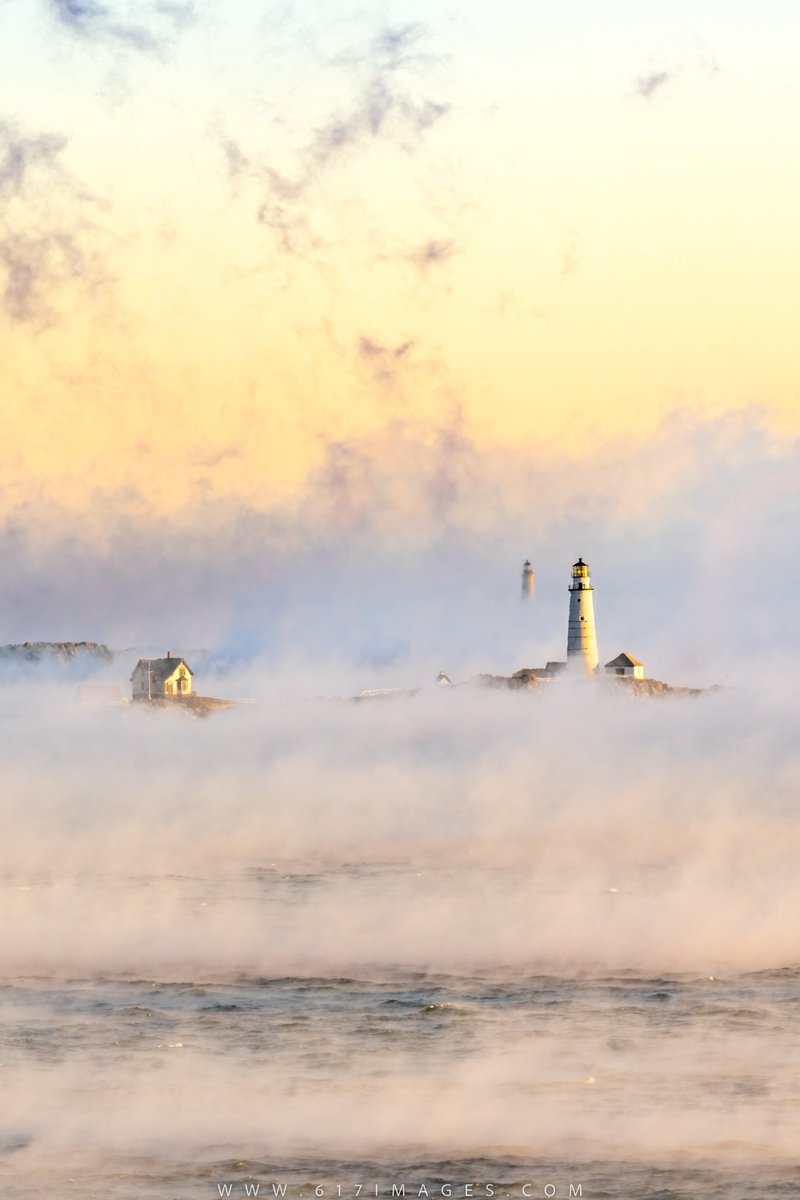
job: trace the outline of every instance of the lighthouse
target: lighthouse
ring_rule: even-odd
[[[522,589],[521,596],[524,601],[533,595],[535,583],[533,570],[529,560],[525,560],[522,573]]]
[[[567,651],[567,661],[570,666],[582,665],[584,672],[588,675],[593,675],[598,665],[599,659],[597,648],[593,599],[593,589],[588,567],[580,557],[572,569],[572,581],[569,588],[570,598]]]

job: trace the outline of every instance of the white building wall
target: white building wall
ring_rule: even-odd
[[[570,601],[568,627],[567,662],[571,665],[581,665],[587,674],[593,674],[598,666],[599,658],[597,647],[592,585],[588,573],[582,578],[576,578],[573,573],[573,581],[570,587]]]

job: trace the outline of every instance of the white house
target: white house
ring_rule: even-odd
[[[132,685],[132,699],[141,700],[164,696],[171,697],[189,696],[192,692],[192,679],[193,673],[183,658],[173,658],[169,650],[165,658],[155,659],[140,659],[130,678]]]
[[[623,652],[606,664],[604,669],[606,675],[616,676],[639,679],[644,679],[644,667],[641,662],[626,652]]]

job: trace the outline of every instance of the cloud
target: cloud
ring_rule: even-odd
[[[317,129],[303,154],[308,175],[313,176],[330,165],[348,150],[382,136],[390,136],[407,149],[447,114],[450,105],[414,95],[407,81],[403,81],[400,73],[430,61],[415,50],[424,33],[419,25],[383,30],[373,41],[370,52],[361,60],[344,59],[348,67],[360,66],[366,77],[347,108]]]
[[[269,157],[245,149],[237,138],[217,132],[229,179],[247,179],[262,191],[256,218],[272,230],[282,251],[294,255],[320,246],[323,239],[311,214],[314,194],[321,181],[346,164],[354,164],[378,144],[411,156],[431,129],[448,115],[450,104],[423,94],[419,81],[438,59],[422,50],[426,34],[423,25],[387,26],[374,35],[364,50],[346,52],[321,63],[323,69],[340,73],[352,83],[345,98],[326,116],[305,128],[295,141],[289,164],[278,167]],[[445,255],[445,243],[439,243],[439,254]],[[430,243],[432,255],[437,255],[436,243]]]
[[[407,254],[407,260],[423,272],[432,267],[438,266],[446,262],[456,254],[457,250],[455,242],[449,239],[432,239],[419,245]]]
[[[389,347],[376,342],[362,335],[359,339],[358,348],[361,355],[367,358],[383,358],[388,356],[395,359],[404,357],[414,344],[410,341],[405,341],[394,347]]]
[[[667,59],[661,58],[661,64],[639,74],[635,79],[633,85],[633,94],[645,100],[650,100],[667,87],[692,79],[697,80],[701,79],[710,80],[719,74],[720,68],[712,51],[706,44],[693,39],[675,45],[674,51]]]
[[[50,10],[60,25],[81,40],[119,46],[148,54],[157,54],[174,39],[177,32],[191,23],[194,18],[194,4],[169,3],[159,0],[142,3],[101,3],[97,0],[48,0]]]
[[[493,484],[479,478],[483,457],[464,431],[462,413],[457,407],[441,422],[416,423],[409,419],[395,418],[369,436],[326,444],[324,462],[309,475],[305,499],[322,525],[367,543],[386,541],[399,555],[420,548],[420,534],[429,546],[438,546],[442,538],[468,521],[472,498],[482,491],[485,503],[491,494]],[[366,357],[382,382],[394,382],[397,362],[407,353],[405,342],[392,350],[369,342]]]
[[[375,59],[384,69],[393,71],[408,65],[421,62],[430,62],[430,57],[420,52],[424,37],[424,31],[422,25],[411,23],[403,26],[387,27],[376,36],[373,44]]]
[[[226,162],[227,171],[229,178],[234,179],[247,174],[251,168],[251,163],[237,142],[232,138],[220,132],[218,137]]]
[[[62,160],[68,142],[58,134],[28,134],[8,119],[0,120],[0,281],[3,310],[13,322],[46,325],[53,317],[61,292],[74,282],[84,287],[95,287],[104,277],[99,263],[97,217],[101,205],[67,172]]]
[[[672,77],[670,73],[664,70],[651,72],[638,76],[634,84],[635,93],[640,96],[646,99],[651,99],[659,90],[663,88],[671,81]]]
[[[5,275],[3,294],[3,307],[14,322],[36,322],[48,318],[51,303],[50,290],[53,285],[83,274],[86,263],[74,237],[63,233],[53,232],[44,235],[27,237],[17,235],[0,238],[0,267]]]
[[[212,452],[191,452],[188,457],[190,461],[206,468],[213,468],[224,462],[241,458],[242,454],[241,448],[234,446],[222,446]]]
[[[15,125],[5,120],[0,120],[0,200],[6,201],[22,194],[27,182],[40,167],[51,172],[66,144],[66,138],[52,134],[29,135],[23,136]]]
[[[306,195],[310,180],[302,179],[292,181],[287,179],[271,167],[263,166],[254,170],[261,186],[266,185],[266,191],[257,212],[258,223],[267,227],[272,231],[281,250],[288,255],[293,255],[319,246],[319,239],[314,231],[306,202]]]

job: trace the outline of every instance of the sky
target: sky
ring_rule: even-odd
[[[793,126],[800,108],[793,53],[800,16],[783,3],[461,3],[183,3],[179,0],[3,0],[0,63],[0,413],[2,440],[0,639],[94,638],[135,645],[164,639],[249,653],[287,647],[316,656],[330,643],[357,660],[394,663],[413,651],[498,670],[562,648],[569,564],[581,553],[593,568],[609,658],[622,648],[688,679],[729,676],[736,658],[780,659],[780,638],[765,627],[770,577],[794,578],[800,395],[794,338],[799,182]],[[504,612],[526,556],[537,572],[540,620],[529,633]]]

